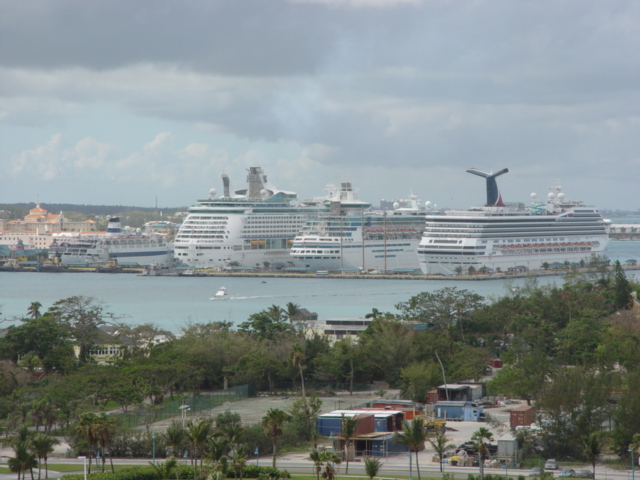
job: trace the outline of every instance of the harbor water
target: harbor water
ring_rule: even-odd
[[[289,301],[318,314],[319,320],[362,317],[375,308],[382,312],[396,312],[395,305],[419,293],[451,287],[473,291],[490,300],[506,295],[513,289],[524,285],[525,279],[475,281],[457,280],[427,280],[339,279],[316,277],[303,278],[213,277],[142,277],[129,274],[65,273],[0,272],[0,317],[5,327],[25,315],[31,302],[40,301],[43,312],[56,301],[73,296],[88,296],[99,300],[115,316],[132,325],[151,323],[161,328],[177,333],[188,324],[215,321],[229,321],[238,325],[250,316],[274,304],[284,307]],[[640,260],[640,242],[634,241],[611,242],[607,255],[614,260],[619,259],[622,263],[632,258]],[[546,276],[538,278],[538,284],[563,284],[562,276]],[[222,284],[228,289],[229,298],[225,300],[210,300]],[[629,271],[628,276],[632,281],[640,282],[640,271]]]

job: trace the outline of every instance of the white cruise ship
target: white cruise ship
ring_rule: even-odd
[[[89,235],[57,236],[49,247],[49,258],[59,258],[63,265],[85,263],[89,265],[102,265],[114,260],[120,265],[124,264],[146,266],[169,266],[173,261],[173,252],[163,236],[155,234],[145,235],[138,230],[132,230],[127,227],[123,232],[119,217],[114,217],[109,219],[106,235]]]
[[[380,271],[419,270],[417,248],[421,238],[427,209],[421,207],[416,196],[412,195],[409,207],[400,208],[398,203],[394,204],[394,210],[388,212],[370,211],[371,204],[359,200],[350,183],[342,183],[339,190],[330,187],[328,196],[324,203],[327,209],[310,218],[298,236],[294,240],[290,255],[296,266],[305,267],[312,271],[339,270]],[[436,210],[430,208],[430,202],[426,202],[429,211],[435,214]]]
[[[438,216],[427,216],[423,237],[418,250],[421,270],[425,274],[455,275],[461,273],[486,270],[493,271],[534,270],[586,261],[593,254],[602,254],[606,249],[608,238],[604,220],[597,210],[578,201],[568,201],[559,186],[549,193],[545,201],[537,201],[535,194],[531,194],[532,203],[526,207],[523,203],[504,203],[497,188],[496,177],[508,172],[508,168],[492,174],[469,168],[468,172],[485,178],[487,189],[487,205],[462,211],[450,210]]]
[[[317,207],[309,205],[296,206],[291,204],[297,197],[296,193],[279,190],[268,182],[267,177],[259,167],[250,167],[247,178],[248,188],[231,193],[228,175],[222,175],[224,192],[222,196],[216,198],[216,190],[212,189],[207,199],[197,201],[196,205],[189,208],[189,214],[180,228],[175,240],[175,255],[177,259],[194,268],[222,268],[234,266],[252,267],[270,265],[283,266],[290,262],[289,254],[293,239],[306,223],[310,214]]]

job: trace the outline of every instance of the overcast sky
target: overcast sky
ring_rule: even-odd
[[[0,0],[0,203],[26,202],[137,205],[183,206],[205,197],[211,187],[221,191],[220,173],[228,173],[233,189],[244,188],[247,166],[261,166],[276,187],[297,192],[301,199],[321,195],[326,184],[351,181],[363,200],[400,199],[415,194],[442,207],[465,207],[485,202],[484,180],[464,172],[469,166],[487,170],[511,169],[498,180],[505,201],[528,201],[531,191],[544,196],[559,179],[567,197],[601,208],[640,209],[640,3],[636,0],[153,0]]]

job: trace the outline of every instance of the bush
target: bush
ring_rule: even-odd
[[[243,478],[263,478],[273,480],[284,478],[290,478],[290,474],[286,471],[281,471],[276,468],[268,466],[245,465],[243,472]],[[229,472],[229,476],[233,476],[233,472]]]
[[[98,473],[93,473],[87,476],[87,480],[163,480],[158,478],[156,469],[150,466],[134,466],[119,470],[114,473],[110,472]],[[192,466],[187,465],[177,465],[177,478],[185,480],[193,479],[194,475]],[[84,474],[70,474],[61,476],[61,480],[84,480]],[[175,476],[172,473],[172,478]]]

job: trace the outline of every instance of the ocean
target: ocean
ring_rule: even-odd
[[[151,323],[161,328],[177,333],[188,324],[215,321],[229,321],[235,324],[243,323],[249,316],[274,304],[283,307],[289,302],[293,302],[310,311],[318,313],[319,320],[363,317],[374,308],[383,312],[396,312],[395,305],[419,293],[449,287],[471,290],[491,300],[508,294],[511,288],[524,285],[525,279],[475,281],[453,280],[395,280],[311,278],[266,278],[264,284],[262,278],[211,277],[141,277],[131,274],[0,272],[0,317],[5,327],[24,315],[32,301],[41,302],[43,312],[56,301],[73,296],[89,296],[101,301],[108,310],[123,321],[133,325]],[[618,241],[610,243],[608,256],[623,263],[630,258],[640,259],[640,241]],[[209,300],[222,285],[227,287],[230,299],[226,300]],[[539,283],[560,285],[564,282],[561,276],[539,277]],[[640,271],[632,271],[627,274],[632,281],[640,282]]]

